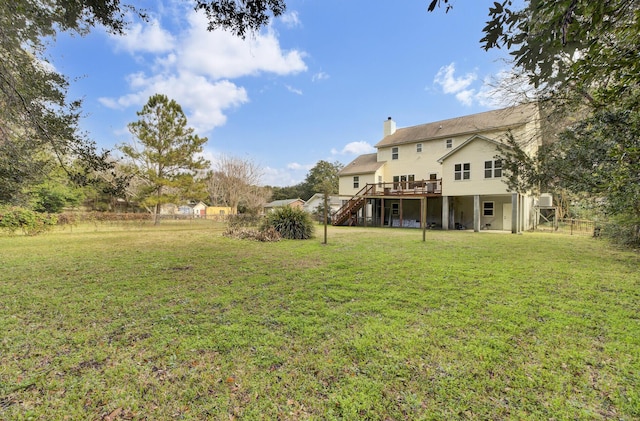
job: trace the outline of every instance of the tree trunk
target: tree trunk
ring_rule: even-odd
[[[155,205],[154,214],[154,225],[159,225],[160,223],[160,210],[161,206],[159,202]]]
[[[327,244],[327,238],[328,210],[328,200],[326,192],[324,195],[324,240],[323,244]]]

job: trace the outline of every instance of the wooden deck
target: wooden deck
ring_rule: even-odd
[[[376,198],[411,197],[417,198],[422,197],[437,197],[442,195],[442,179],[430,180],[405,181],[386,183],[367,184],[336,212],[333,219],[333,225],[342,225],[355,215],[364,205],[367,199]]]

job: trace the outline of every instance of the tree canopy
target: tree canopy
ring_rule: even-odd
[[[79,130],[82,102],[68,98],[68,78],[54,70],[46,53],[46,47],[60,31],[83,35],[98,25],[113,33],[126,33],[131,13],[146,19],[144,10],[118,0],[12,0],[0,2],[0,157],[0,202],[17,203],[23,200],[23,190],[42,181],[48,174],[48,163],[64,167],[73,181],[83,183],[91,182],[96,174],[101,175],[99,182],[110,181],[104,188],[122,189],[127,179],[118,178],[108,151],[98,151],[94,142]],[[208,30],[222,28],[242,37],[268,23],[271,17],[281,15],[286,8],[283,0],[238,1],[232,0],[189,0],[195,9],[203,11],[209,19]]]
[[[483,49],[506,48],[511,55],[514,72],[523,75],[536,90],[536,99],[542,103],[546,117],[543,124],[549,124],[551,120],[565,119],[565,129],[559,131],[554,142],[543,145],[534,157],[526,156],[513,139],[501,152],[509,186],[517,192],[537,188],[554,191],[565,189],[578,197],[585,195],[598,198],[602,210],[625,224],[633,242],[640,243],[640,210],[637,205],[640,170],[638,165],[640,106],[640,3],[634,0],[527,0],[521,9],[514,8],[512,0],[504,0],[489,7],[489,18],[481,41]],[[430,11],[439,5],[452,6],[448,0],[435,0],[430,3]]]
[[[339,178],[338,174],[344,165],[337,161],[332,163],[324,160],[319,160],[309,171],[306,176],[304,181],[293,186],[281,187],[273,187],[272,200],[281,200],[295,198],[300,198],[304,200],[308,200],[316,193],[322,193],[333,194],[338,192],[339,184]]]
[[[121,145],[120,149],[130,161],[133,174],[141,179],[144,183],[139,191],[141,202],[155,213],[155,222],[159,223],[160,208],[164,204],[178,201],[193,192],[194,178],[198,171],[209,167],[209,162],[199,155],[208,138],[196,136],[193,129],[187,126],[187,119],[178,103],[161,94],[151,96],[140,112],[136,112],[140,119],[129,124],[129,130],[135,137],[132,143]]]

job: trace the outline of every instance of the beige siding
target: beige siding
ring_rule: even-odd
[[[359,192],[367,183],[371,184],[376,182],[376,173],[370,173],[368,174],[358,174],[343,176],[340,177],[339,182],[339,189],[340,195],[352,196]],[[353,188],[354,181],[354,177],[359,177],[359,188]]]
[[[495,144],[479,138],[477,138],[447,158],[443,163],[443,195],[448,196],[480,195],[503,194],[508,193],[506,184],[499,178],[494,178],[486,179],[484,176],[484,167],[485,161],[492,161],[498,152]],[[466,180],[455,180],[454,174],[456,164],[465,164],[470,163],[470,179]]]
[[[378,160],[387,160],[386,164],[384,168],[383,179],[384,182],[392,182],[394,176],[409,175],[415,175],[416,180],[428,179],[430,173],[436,173],[440,175],[442,171],[441,166],[437,161],[440,157],[446,153],[443,142],[433,141],[425,142],[427,141],[401,145],[398,146],[398,160],[392,160],[392,148],[388,147],[380,148],[378,155]],[[417,152],[416,147],[418,143],[422,143],[422,152]]]

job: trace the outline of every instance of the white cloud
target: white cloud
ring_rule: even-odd
[[[303,95],[303,94],[302,90],[295,88],[289,85],[285,85],[286,89],[290,92],[299,95]]]
[[[110,108],[124,108],[143,105],[152,94],[161,93],[176,101],[183,107],[191,125],[202,134],[226,123],[226,110],[240,106],[250,101],[245,88],[234,83],[231,79],[265,73],[280,75],[296,74],[308,70],[304,60],[304,52],[296,50],[287,51],[282,49],[275,32],[270,29],[243,40],[224,31],[206,31],[207,23],[205,14],[189,11],[185,12],[187,24],[185,29],[172,35],[155,20],[149,27],[136,24],[126,37],[114,37],[116,48],[135,54],[142,52],[155,54],[147,72],[132,73],[126,78],[130,92],[117,98],[105,97],[99,99],[101,104]],[[299,95],[303,92],[291,87],[286,88]]]
[[[510,69],[504,69],[493,75],[486,76],[479,82],[477,87],[471,87],[478,78],[475,73],[469,73],[462,77],[455,77],[455,62],[440,68],[434,79],[434,84],[439,85],[445,94],[453,94],[459,102],[466,106],[470,106],[476,103],[486,108],[499,108],[531,100],[536,97],[536,90],[527,82],[526,77],[515,73]]]
[[[282,15],[280,19],[287,27],[292,28],[301,26],[301,22],[299,18],[298,14],[295,10],[291,12],[285,13],[286,14]]]
[[[189,125],[194,128],[200,133],[205,133],[216,127],[222,126],[226,121],[226,117],[223,111],[230,108],[236,107],[248,102],[248,95],[245,89],[227,80],[213,82],[202,76],[183,72],[176,75],[166,74],[151,76],[136,74],[129,83],[137,89],[136,93],[123,96],[115,100],[108,98],[100,98],[102,105],[121,108],[132,106],[142,106],[149,97],[157,93],[163,94],[177,101],[186,110],[191,110],[188,114]]]
[[[282,187],[295,185],[303,181],[306,175],[306,170],[303,174],[301,171],[295,174],[289,168],[285,169],[269,167],[263,168],[262,184],[265,185]]]
[[[321,71],[317,73],[312,76],[312,82],[314,82],[329,79],[330,76],[326,73]]]
[[[352,142],[345,145],[341,151],[334,149],[331,150],[332,155],[359,155],[376,152],[376,149],[367,142],[363,141],[358,141],[356,142]]]
[[[471,106],[473,103],[475,95],[475,90],[471,89],[469,90],[465,90],[457,92],[455,94],[456,99],[466,106]]]
[[[169,51],[174,48],[175,39],[169,32],[161,28],[159,23],[156,19],[144,24],[139,23],[135,23],[128,28],[126,36],[114,36],[116,43],[116,48],[132,53],[142,52],[157,53],[161,53]]]
[[[451,94],[456,94],[465,90],[477,79],[477,75],[474,73],[469,73],[463,77],[454,77],[455,69],[455,63],[452,63],[447,66],[441,67],[435,77],[434,82],[442,87],[444,93]]]
[[[210,32],[206,30],[207,23],[205,15],[191,12],[188,18],[190,26],[176,53],[176,61],[179,66],[208,76],[216,79],[223,78],[234,78],[267,72],[279,75],[294,74],[308,70],[303,60],[305,54],[297,50],[286,51],[281,49],[278,39],[274,31],[269,29],[265,32],[248,37],[244,40],[225,31],[216,31]]]
[[[298,163],[295,162],[287,164],[286,168],[290,170],[297,170],[295,171],[302,170],[307,171],[311,169],[316,164],[300,164]]]

